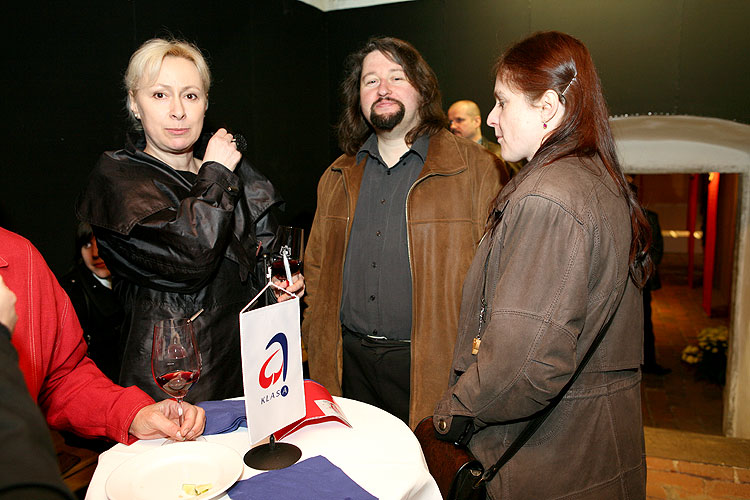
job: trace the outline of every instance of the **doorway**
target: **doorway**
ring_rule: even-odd
[[[705,246],[709,196],[709,174],[650,174],[637,176],[633,180],[643,206],[657,215],[663,241],[663,256],[659,262],[657,284],[651,292],[652,317],[658,369],[644,370],[642,390],[643,425],[706,434],[723,435],[723,390],[726,368],[726,350],[708,355],[703,359],[699,336],[717,332],[727,332],[729,325],[729,298],[731,294],[731,267],[725,264],[733,262],[734,246],[734,222],[736,215],[737,174],[721,175],[720,202],[716,204],[716,225],[712,284],[709,296],[713,305],[707,312],[703,306],[704,292]],[[692,230],[688,230],[691,208],[695,216]],[[691,345],[699,349],[694,356],[685,350]],[[693,239],[693,258],[689,254],[689,238]],[[715,362],[723,355],[724,362]],[[706,348],[712,347],[704,342]]]
[[[726,233],[733,235],[734,243],[730,256],[714,261],[724,267],[723,274],[730,283],[727,292],[728,354],[725,386],[723,390],[722,434],[731,437],[750,438],[750,280],[747,275],[750,270],[750,166],[750,126],[720,119],[677,115],[615,117],[611,121],[619,156],[624,172],[631,174],[705,174],[718,173],[723,177],[727,174],[734,174],[736,199],[733,225],[725,227]],[[678,303],[689,303],[689,297],[677,297]],[[682,388],[684,397],[689,402],[688,389]],[[697,326],[697,319],[688,317],[689,322]],[[712,392],[722,392],[719,387]]]

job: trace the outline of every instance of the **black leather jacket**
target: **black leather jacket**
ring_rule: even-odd
[[[257,293],[262,277],[258,278],[256,257],[260,243],[267,248],[276,230],[276,222],[270,210],[282,203],[271,183],[244,159],[233,172],[216,162],[205,162],[192,183],[181,173],[138,149],[133,148],[103,153],[75,207],[78,217],[92,225],[102,257],[113,274],[114,289],[125,309],[123,332],[125,338],[119,382],[123,385],[136,385],[158,400],[166,396],[153,380],[150,361],[154,322],[171,317],[187,318],[202,308],[204,312],[193,322],[202,360],[202,372],[185,399],[193,402],[237,396],[243,394],[238,313]]]

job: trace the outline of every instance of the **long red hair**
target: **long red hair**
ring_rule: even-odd
[[[509,86],[522,92],[530,103],[537,102],[547,90],[554,90],[564,104],[564,112],[561,124],[542,144],[526,168],[542,168],[546,165],[567,156],[591,157],[598,156],[626,200],[629,208],[632,234],[629,259],[630,275],[640,288],[644,285],[653,267],[648,251],[651,243],[651,230],[643,210],[631,189],[620,167],[615,150],[615,145],[609,122],[609,115],[598,75],[589,52],[583,43],[571,36],[560,32],[549,31],[536,33],[512,46],[496,62],[496,77]]]

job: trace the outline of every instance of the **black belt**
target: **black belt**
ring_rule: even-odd
[[[407,344],[412,341],[409,339],[391,339],[387,337],[362,333],[354,331],[341,324],[342,333],[346,333],[364,339],[378,343],[402,343]]]

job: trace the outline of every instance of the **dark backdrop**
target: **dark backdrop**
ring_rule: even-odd
[[[55,272],[64,272],[72,257],[73,203],[82,183],[102,150],[121,148],[127,124],[121,78],[131,52],[148,38],[170,34],[195,41],[208,56],[214,78],[206,124],[210,128],[228,125],[248,137],[248,156],[275,184],[287,201],[284,221],[307,226],[314,211],[316,182],[327,165],[339,154],[332,128],[339,113],[338,86],[344,57],[372,35],[393,35],[413,42],[436,71],[442,87],[445,105],[462,98],[477,100],[485,117],[492,104],[492,63],[503,48],[527,34],[542,29],[564,30],[584,41],[594,55],[613,114],[658,112],[694,114],[750,122],[750,94],[744,90],[750,71],[748,65],[750,3],[745,0],[630,0],[626,2],[603,2],[599,0],[425,0],[325,13],[295,0],[163,3],[141,0],[107,2],[26,2],[4,12],[2,83],[4,160],[0,172],[0,225],[26,236],[41,250]]]

